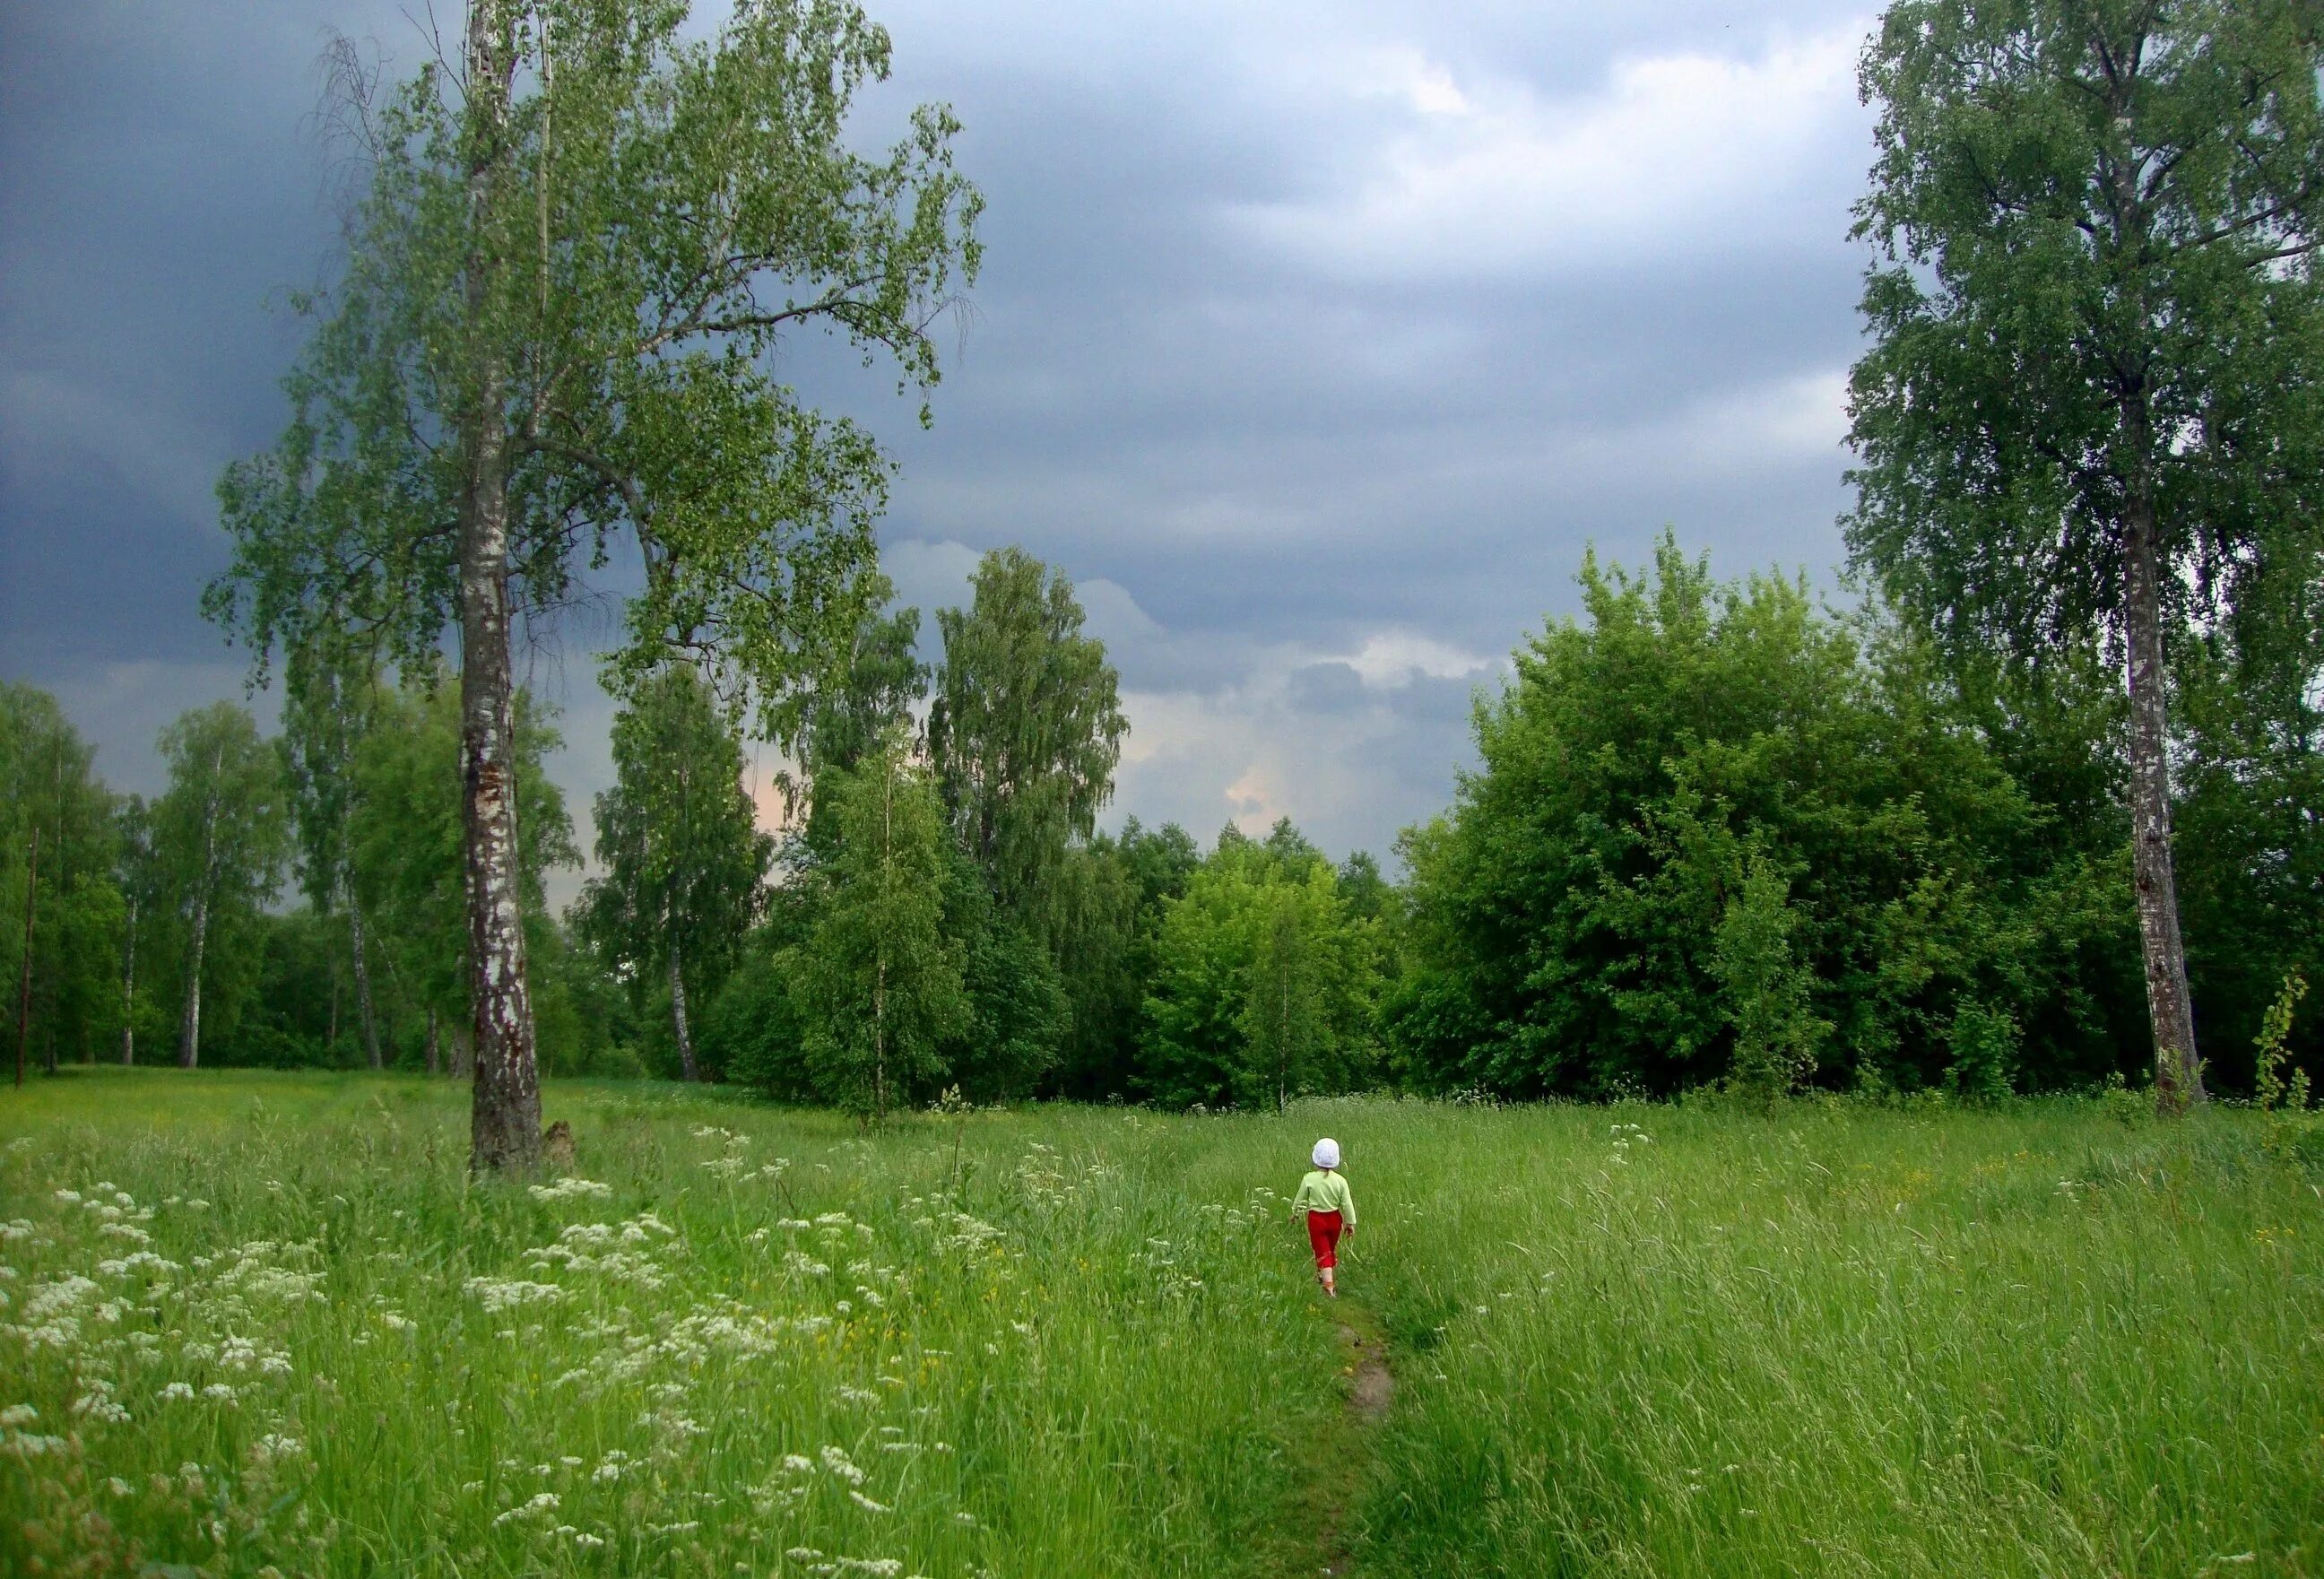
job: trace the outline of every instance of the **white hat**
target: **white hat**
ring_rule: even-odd
[[[1332,1138],[1324,1138],[1318,1140],[1313,1149],[1312,1159],[1314,1165],[1320,1168],[1337,1168],[1341,1162],[1341,1153],[1338,1142]]]

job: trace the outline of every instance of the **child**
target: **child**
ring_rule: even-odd
[[[1342,1157],[1336,1140],[1326,1138],[1317,1140],[1311,1156],[1315,1168],[1305,1176],[1292,1204],[1295,1223],[1304,1211],[1320,1280],[1328,1297],[1337,1298],[1334,1277],[1337,1242],[1356,1225],[1356,1214],[1348,1183],[1338,1171]]]

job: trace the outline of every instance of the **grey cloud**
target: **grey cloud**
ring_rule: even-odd
[[[1864,14],[1821,0],[1738,13],[1699,0],[1649,8],[1382,3],[1111,7],[874,4],[896,38],[898,77],[867,103],[866,141],[892,135],[912,101],[948,98],[964,121],[961,162],[987,189],[989,259],[924,434],[886,382],[813,337],[786,349],[782,375],[881,434],[902,466],[881,542],[900,596],[924,609],[961,602],[977,553],[1019,541],[1072,575],[1121,673],[1137,730],[1111,817],[1176,817],[1206,837],[1227,816],[1288,812],[1329,845],[1386,848],[1396,828],[1442,806],[1468,753],[1468,697],[1546,613],[1569,609],[1583,544],[1635,561],[1667,522],[1729,572],[1759,564],[1834,566],[1844,458],[1818,402],[1856,354],[1859,255],[1844,235],[1869,150],[1847,84],[1767,127],[1762,163],[1728,170],[1724,186],[1656,186],[1626,236],[1628,195],[1525,163],[1592,114],[1609,124],[1672,69],[1737,93]],[[239,660],[194,614],[194,592],[226,559],[204,494],[219,466],[272,439],[298,330],[267,299],[322,272],[332,245],[327,157],[309,124],[323,27],[375,38],[404,69],[421,51],[396,4],[161,7],[35,0],[0,20],[0,671],[61,688],[126,781],[161,709],[238,688]],[[613,630],[586,612],[560,622],[534,682],[567,709],[559,771],[577,816],[611,774],[592,652]],[[1486,667],[1379,679],[1360,655],[1420,641]],[[1498,159],[1540,215],[1480,221],[1469,174]],[[1492,123],[1462,129],[1422,107],[1454,94]]]

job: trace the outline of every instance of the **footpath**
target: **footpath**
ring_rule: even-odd
[[[1349,1526],[1366,1491],[1373,1462],[1372,1435],[1392,1403],[1395,1385],[1385,1333],[1377,1316],[1358,1298],[1345,1294],[1324,1305],[1336,1334],[1335,1352],[1344,1399],[1335,1417],[1323,1424],[1305,1447],[1302,1486],[1288,1512],[1304,1537],[1285,1542],[1278,1547],[1274,1567],[1282,1574],[1345,1575],[1355,1569]]]

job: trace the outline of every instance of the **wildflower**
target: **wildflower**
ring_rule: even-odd
[[[832,1473],[854,1486],[861,1486],[865,1481],[865,1473],[853,1463],[845,1450],[836,1445],[825,1445],[821,1450],[820,1455],[825,1467]]]
[[[553,1185],[535,1185],[528,1187],[529,1193],[537,1200],[549,1201],[610,1196],[613,1191],[608,1184],[567,1176],[559,1177]]]
[[[496,1527],[512,1521],[553,1511],[560,1503],[557,1493],[550,1491],[539,1492],[528,1501],[505,1510],[495,1517],[493,1522]]]
[[[847,1493],[851,1500],[867,1510],[876,1513],[886,1513],[893,1510],[891,1506],[881,1503],[860,1491],[851,1489]]]
[[[38,1417],[38,1409],[31,1404],[16,1404],[0,1409],[0,1427],[14,1429],[30,1423]]]

